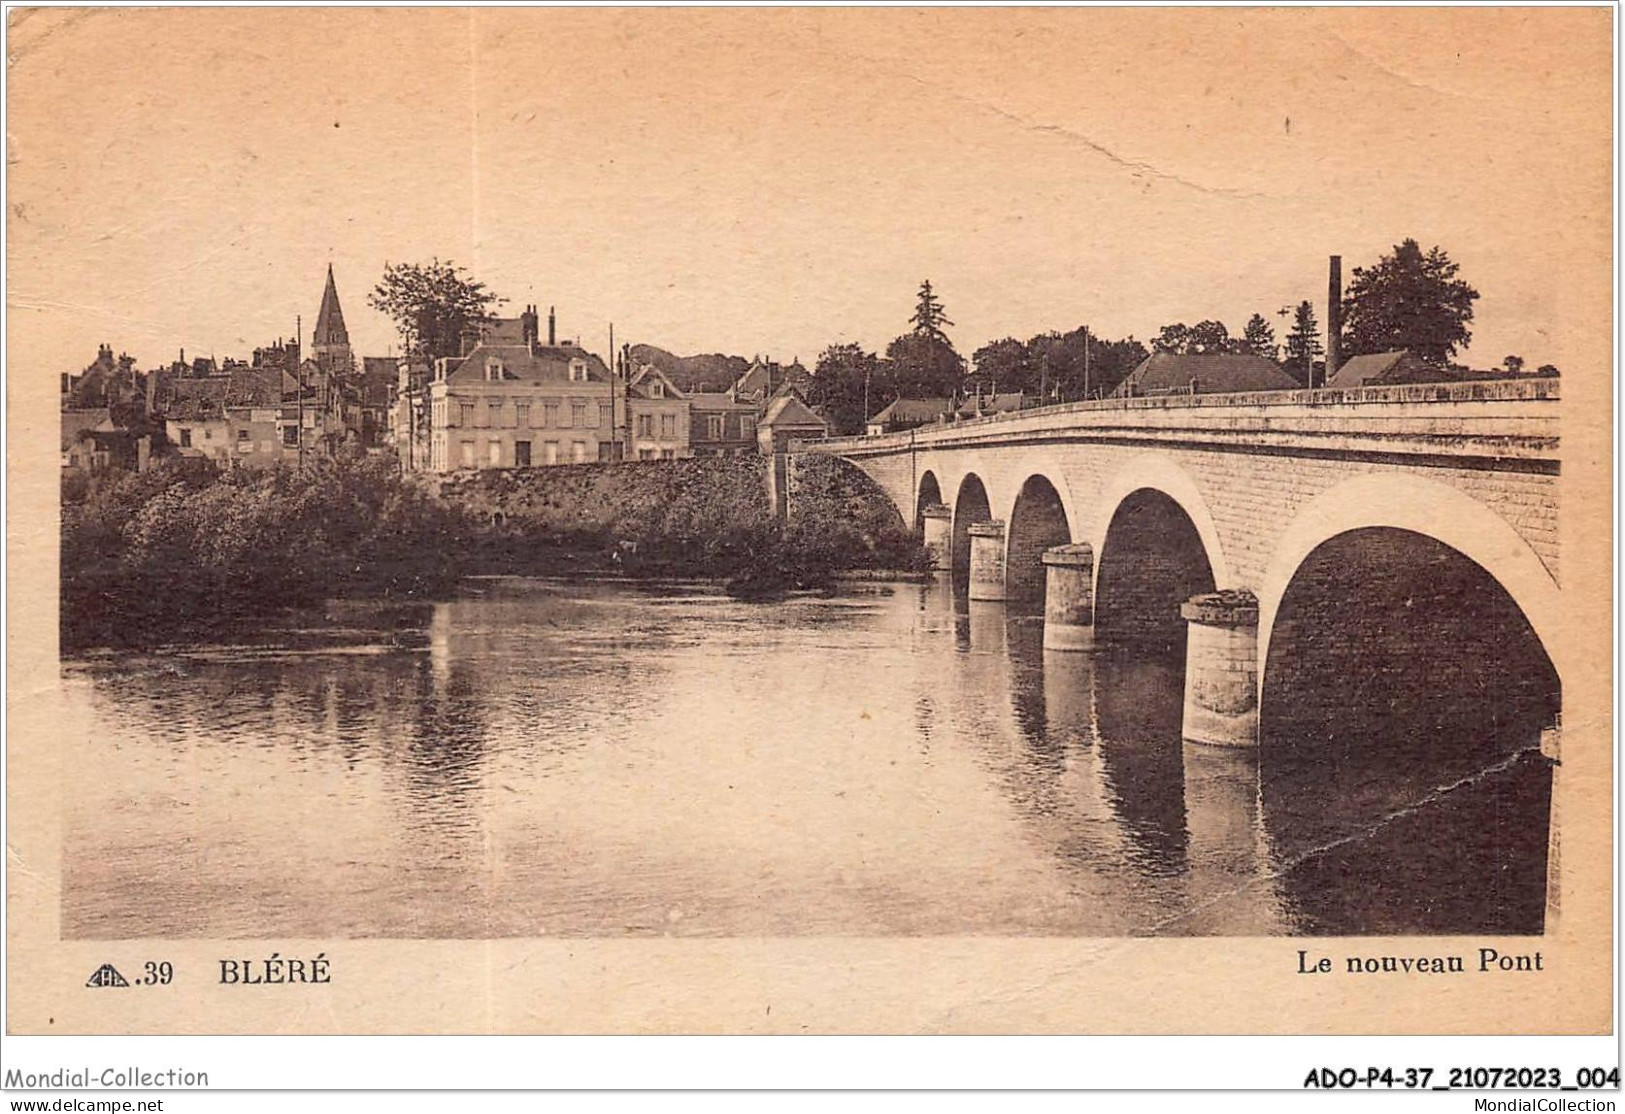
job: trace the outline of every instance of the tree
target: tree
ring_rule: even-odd
[[[817,360],[808,392],[808,402],[822,409],[837,436],[862,433],[866,420],[891,400],[891,384],[876,356],[855,343],[827,347]]]
[[[1447,366],[1457,350],[1469,344],[1474,302],[1480,294],[1457,276],[1459,268],[1437,245],[1424,254],[1415,239],[1406,239],[1372,268],[1355,268],[1343,305],[1344,328],[1341,349],[1346,356],[1407,349],[1434,366]]]
[[[1204,320],[1191,328],[1188,351],[1193,354],[1220,354],[1230,352],[1236,348],[1236,344],[1229,335],[1227,327],[1221,322],[1216,320]]]
[[[505,301],[489,291],[457,265],[435,259],[425,264],[411,263],[387,265],[382,279],[368,297],[368,304],[393,319],[406,354],[429,359],[460,355],[463,338],[492,320],[490,309]]]
[[[993,341],[973,353],[976,387],[989,394],[999,391],[1036,390],[1040,376],[1038,360],[1046,354],[1014,338],[1007,338]]]
[[[926,279],[920,289],[915,312],[911,318],[912,331],[894,339],[887,347],[886,358],[891,363],[895,389],[904,397],[956,397],[961,388],[965,367],[964,361],[954,348],[944,329],[954,323],[946,317],[944,308],[933,292],[930,282]]]
[[[1558,368],[1551,364],[1543,364],[1536,371],[1536,376],[1544,378],[1556,378],[1560,377],[1560,372]]]
[[[1241,342],[1243,350],[1272,361],[1278,359],[1279,351],[1273,329],[1265,318],[1260,313],[1254,313],[1246,324],[1243,337]]]
[[[1152,346],[1157,352],[1180,355],[1193,354],[1217,354],[1230,353],[1244,350],[1242,343],[1230,336],[1228,329],[1220,320],[1207,319],[1192,327],[1179,323],[1164,326]]]
[[[1312,304],[1307,299],[1298,305],[1295,312],[1293,329],[1286,341],[1286,370],[1301,383],[1312,386],[1313,362],[1325,351],[1319,340],[1319,327],[1315,317]]]
[[[1503,367],[1508,374],[1514,376],[1522,374],[1525,363],[1524,359],[1520,356],[1514,355],[1509,355],[1504,358]]]
[[[944,331],[945,326],[952,326],[954,323],[946,317],[945,310],[940,301],[935,295],[929,279],[923,281],[918,296],[916,310],[911,320],[915,333],[930,336],[946,345],[951,345]]]
[[[1153,350],[1158,353],[1183,354],[1188,353],[1191,336],[1191,328],[1182,323],[1164,325],[1152,343]]]

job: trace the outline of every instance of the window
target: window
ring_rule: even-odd
[[[237,439],[239,442],[250,441],[250,432],[247,428],[237,429]]]
[[[459,403],[460,415],[459,424],[465,428],[474,426],[474,407],[472,403]]]
[[[548,465],[554,465],[559,463],[559,444],[555,441],[547,441],[544,444],[543,464]]]
[[[192,446],[192,431],[189,427],[184,427],[179,430],[180,442],[181,447],[185,448]]]
[[[500,466],[502,462],[502,444],[500,440],[493,438],[488,442],[488,461],[491,466]]]
[[[669,449],[663,449],[660,454],[661,458],[666,460],[675,459],[675,450]]]
[[[486,427],[491,428],[500,428],[502,424],[502,416],[503,404],[501,400],[488,400],[487,404]]]
[[[641,414],[637,416],[637,434],[641,437],[648,437],[652,435],[652,416],[648,414]]]
[[[584,360],[575,359],[570,362],[570,380],[573,382],[585,382],[589,380],[587,364]]]
[[[707,417],[707,439],[720,441],[723,437],[723,424],[724,420],[721,415],[711,415]]]
[[[530,428],[530,406],[528,402],[515,402],[515,415],[514,428]]]
[[[549,427],[557,427],[559,424],[558,410],[560,405],[556,402],[545,402],[543,411],[544,417],[544,426]]]
[[[672,413],[665,413],[661,415],[661,435],[664,437],[674,437],[676,434],[676,415]]]
[[[524,440],[516,440],[514,447],[514,463],[516,467],[531,467],[531,442]]]
[[[614,428],[613,404],[608,405],[601,405],[599,408],[599,424],[604,427],[609,428]]]
[[[572,462],[577,463],[583,463],[587,462],[587,443],[584,441],[574,441],[572,444]]]
[[[462,440],[460,444],[460,463],[462,467],[471,468],[475,467],[475,442],[471,440]]]
[[[297,447],[299,440],[299,431],[296,425],[286,425],[282,427],[282,441],[285,447]]]
[[[650,397],[654,399],[663,399],[665,395],[664,383],[659,380],[655,380],[650,383]]]
[[[587,427],[587,408],[585,404],[577,402],[571,404],[571,421],[573,426],[583,428]]]
[[[490,355],[486,362],[486,379],[499,381],[506,377],[506,369],[500,357]]]
[[[656,450],[645,448],[638,450],[638,455],[640,460],[651,460],[656,458]]]
[[[613,461],[614,457],[613,451],[615,446],[613,442],[606,441],[599,443],[599,452],[598,459],[600,463],[608,463]]]

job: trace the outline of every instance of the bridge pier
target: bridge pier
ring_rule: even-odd
[[[952,559],[952,545],[951,508],[941,504],[931,504],[922,508],[920,512],[923,533],[922,542],[931,557],[931,569],[941,571],[951,569]]]
[[[1045,608],[1043,646],[1048,650],[1081,651],[1093,648],[1093,575],[1094,557],[1092,549],[1086,542],[1053,547],[1043,552],[1041,559],[1046,571]]]
[[[1228,590],[1191,597],[1180,609],[1188,625],[1182,734],[1186,740],[1224,747],[1256,747],[1258,739],[1257,662],[1258,603],[1253,593],[1244,590]]]
[[[1002,521],[994,520],[974,523],[969,526],[970,554],[968,580],[968,599],[982,601],[1003,601],[1006,597],[1005,562],[1004,544],[1006,527]]]

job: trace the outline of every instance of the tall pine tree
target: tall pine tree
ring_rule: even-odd
[[[1311,302],[1304,300],[1295,309],[1293,328],[1286,341],[1286,370],[1301,383],[1310,386],[1318,385],[1313,381],[1314,361],[1325,353],[1319,338],[1319,328]]]

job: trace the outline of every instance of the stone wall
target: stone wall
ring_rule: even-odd
[[[596,535],[612,540],[685,539],[732,529],[761,529],[772,521],[761,458],[710,457],[681,460],[572,465],[460,472],[428,481],[443,501],[464,508],[485,522],[513,530],[564,537]]]

